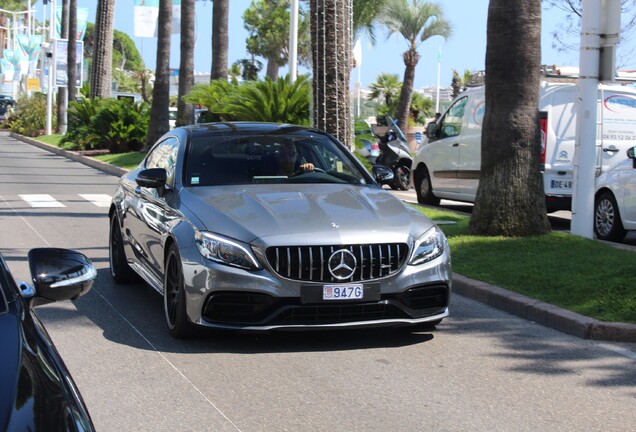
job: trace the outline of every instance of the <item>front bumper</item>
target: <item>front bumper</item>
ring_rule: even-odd
[[[438,321],[448,316],[448,308],[452,284],[451,277],[450,257],[447,249],[440,257],[418,266],[404,265],[400,272],[391,276],[362,282],[365,288],[372,286],[379,295],[370,299],[337,301],[308,300],[303,294],[306,289],[322,290],[321,284],[292,280],[281,277],[268,268],[253,272],[218,264],[204,259],[195,248],[181,249],[186,292],[186,308],[190,321],[203,327],[252,331],[379,327],[408,326]]]

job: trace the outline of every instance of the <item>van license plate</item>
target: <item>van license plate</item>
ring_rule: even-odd
[[[551,188],[556,189],[571,189],[572,187],[572,180],[551,180]]]
[[[363,299],[363,284],[349,284],[347,285],[323,285],[323,300],[348,300]]]

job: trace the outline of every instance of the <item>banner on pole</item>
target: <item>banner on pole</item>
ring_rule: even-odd
[[[157,37],[157,32],[159,8],[159,0],[135,0],[134,7],[134,37]],[[181,20],[181,0],[173,0],[172,23],[172,34],[180,34]]]

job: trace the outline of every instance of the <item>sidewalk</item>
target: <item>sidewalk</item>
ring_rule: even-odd
[[[565,333],[586,339],[620,342],[636,342],[636,324],[604,322],[575,313],[495,286],[454,273],[453,278],[453,291],[456,293],[544,326],[552,328]],[[122,175],[128,171],[77,153],[61,149],[18,134],[10,133],[11,137],[40,148],[71,159],[118,177]],[[614,247],[636,249],[632,246],[611,243]]]

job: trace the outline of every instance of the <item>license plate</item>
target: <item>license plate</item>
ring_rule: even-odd
[[[551,180],[551,188],[556,189],[571,189],[572,187],[572,180]]]
[[[363,284],[349,284],[347,285],[323,285],[323,300],[348,300],[363,299]]]

